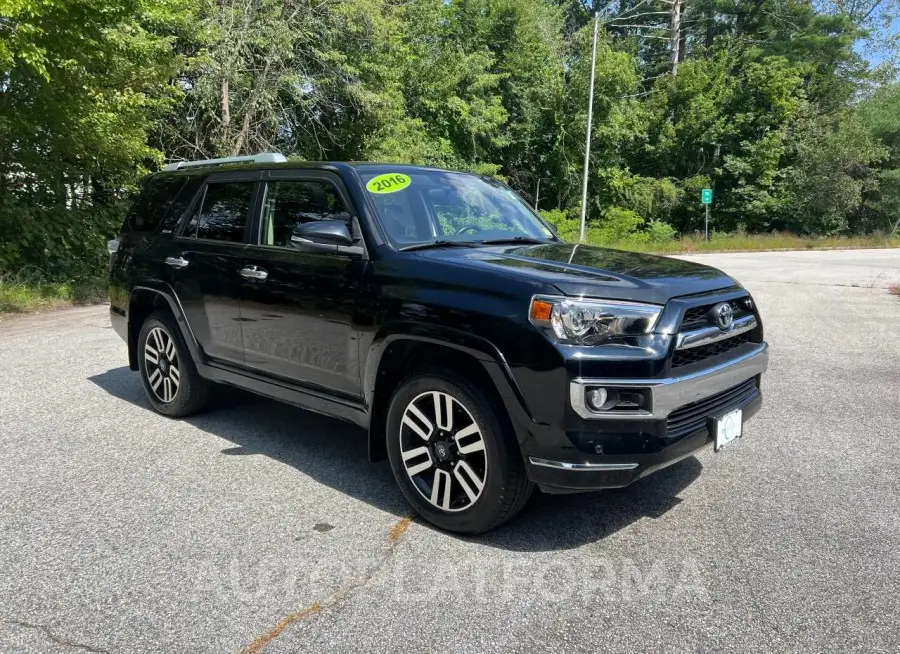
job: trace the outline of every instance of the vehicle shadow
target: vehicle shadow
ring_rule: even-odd
[[[220,451],[223,456],[264,455],[290,466],[321,483],[397,516],[407,515],[410,511],[397,486],[387,461],[372,464],[368,461],[365,431],[355,426],[235,389],[222,387],[211,411],[184,419],[187,423],[235,444]],[[677,495],[699,476],[703,466],[696,458],[690,457],[626,488],[585,494],[551,495],[536,493],[521,514],[512,521],[489,533],[476,537],[455,537],[511,551],[547,551],[573,548],[600,540],[643,518],[657,518],[681,502]],[[152,411],[137,374],[122,366],[88,379],[114,397]]]

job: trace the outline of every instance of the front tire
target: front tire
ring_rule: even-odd
[[[161,414],[174,418],[187,416],[202,410],[208,403],[209,383],[200,377],[177,325],[168,313],[157,312],[150,315],[142,325],[138,338],[137,348],[139,371],[146,394],[154,409]]]
[[[526,475],[518,444],[500,403],[485,389],[450,371],[433,371],[416,375],[403,382],[392,397],[387,419],[387,452],[394,475],[407,500],[420,515],[440,528],[455,532],[477,534],[490,530],[515,516],[526,503],[532,489]]]

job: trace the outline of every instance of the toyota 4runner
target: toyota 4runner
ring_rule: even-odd
[[[294,163],[276,153],[249,157],[174,164],[147,178],[118,238],[110,242],[111,321],[127,345],[130,368],[138,371],[150,403],[165,416],[182,417],[203,409],[216,383],[228,384],[365,427],[371,460],[388,459],[403,494],[419,514],[442,529],[479,534],[500,524],[520,511],[534,487],[553,494],[621,487],[711,445],[717,450],[741,435],[743,423],[761,406],[760,380],[769,359],[760,317],[750,293],[717,269],[680,260],[565,243],[509,187],[489,177],[414,166],[361,163]]]

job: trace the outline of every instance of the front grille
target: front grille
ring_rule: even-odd
[[[755,378],[751,378],[742,384],[712,396],[684,406],[677,409],[670,414],[667,421],[667,438],[673,438],[685,435],[704,427],[709,417],[722,413],[727,409],[742,407],[754,400],[759,393]]]
[[[673,368],[681,367],[702,361],[709,358],[723,354],[746,343],[751,341],[751,332],[744,332],[744,333],[707,345],[692,348],[677,350],[674,353],[672,363]]]
[[[719,303],[713,303],[687,309],[683,317],[680,330],[684,332],[711,326],[716,325],[708,319],[708,312]],[[738,319],[751,313],[745,305],[743,299],[729,301],[735,314],[733,318]]]

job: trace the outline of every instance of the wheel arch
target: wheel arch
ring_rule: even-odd
[[[141,327],[148,316],[158,310],[167,310],[174,317],[192,357],[195,362],[199,362],[199,348],[185,317],[184,312],[176,296],[170,290],[146,286],[136,286],[131,291],[128,308],[128,346],[129,366],[131,370],[138,370],[137,353],[137,342]]]
[[[387,412],[394,389],[403,379],[419,370],[445,366],[454,371],[471,377],[484,384],[496,397],[504,407],[520,444],[529,437],[526,426],[532,419],[513,375],[501,352],[489,341],[471,334],[448,328],[430,328],[428,334],[394,330],[381,334],[371,346],[366,362],[363,384],[366,403],[369,410],[368,449],[370,461],[378,461],[386,458],[385,444]]]

